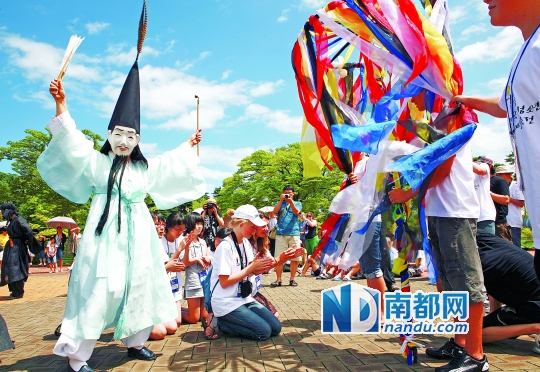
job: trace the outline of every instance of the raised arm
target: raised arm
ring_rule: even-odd
[[[499,105],[500,96],[494,97],[486,97],[470,96],[458,95],[451,99],[450,103],[460,102],[470,108],[476,110],[483,112],[495,117],[500,118],[506,118],[507,114],[505,110],[501,109]]]
[[[63,85],[61,81],[56,79],[50,82],[49,91],[53,97],[56,103],[56,116],[60,115],[68,110],[66,100],[65,89],[64,91]]]

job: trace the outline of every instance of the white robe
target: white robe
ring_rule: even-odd
[[[93,195],[85,230],[79,246],[69,285],[66,308],[61,332],[75,339],[98,339],[104,329],[116,326],[122,310],[126,319],[120,338],[129,337],[150,326],[175,319],[177,312],[168,277],[164,268],[162,247],[144,199],[149,193],[159,209],[169,209],[204,195],[206,185],[199,168],[199,160],[187,143],[156,158],[148,160],[148,170],[143,162],[131,163],[126,167],[121,187],[121,231],[117,234],[118,205],[119,201],[117,185],[113,189],[108,218],[101,235],[97,237],[94,232],[105,206],[108,177],[114,155],[105,155],[93,149],[93,143],[76,129],[74,120],[67,111],[49,123],[49,127],[59,127],[49,145],[38,159],[37,166],[42,177],[51,188],[66,198],[77,203],[84,203]],[[127,299],[124,306],[124,294],[127,289]]]

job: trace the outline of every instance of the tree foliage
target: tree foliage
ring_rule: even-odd
[[[0,160],[12,160],[11,166],[14,174],[0,173],[0,202],[10,201],[16,204],[21,215],[27,219],[33,228],[44,229],[46,221],[56,216],[67,216],[73,218],[83,227],[89,211],[90,201],[82,205],[74,203],[60,196],[47,185],[39,174],[36,164],[38,157],[44,150],[52,138],[51,134],[48,130],[44,131],[25,129],[26,137],[18,141],[8,141],[6,146],[0,147]],[[95,150],[100,150],[103,138],[89,130],[82,130],[89,140],[93,141]]]
[[[289,185],[293,186],[295,190],[295,200],[301,201],[303,205],[303,212],[312,211],[317,220],[322,221],[329,215],[328,208],[333,198],[339,190],[340,185],[343,180],[343,175],[336,166],[333,171],[323,170],[322,177],[310,178],[303,178],[303,167],[299,142],[269,151],[259,150],[241,160],[238,170],[230,177],[225,179],[221,188],[217,188],[214,192],[221,209],[234,208],[244,204],[251,204],[259,208],[266,206],[274,206],[282,192],[284,186]]]
[[[505,162],[511,165],[513,165],[515,164],[515,160],[514,153],[512,152],[507,155],[506,154]]]

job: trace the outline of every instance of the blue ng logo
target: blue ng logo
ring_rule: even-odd
[[[380,333],[380,292],[376,290],[354,283],[349,283],[324,290],[321,294],[321,313],[322,333],[356,333],[360,334],[371,333]]]

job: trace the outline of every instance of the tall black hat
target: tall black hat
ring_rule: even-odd
[[[140,132],[140,87],[139,78],[138,57],[141,52],[147,28],[147,17],[146,0],[144,0],[142,11],[139,24],[137,50],[137,57],[129,73],[122,89],[114,110],[108,129],[112,131],[118,125],[135,129],[138,135]]]

